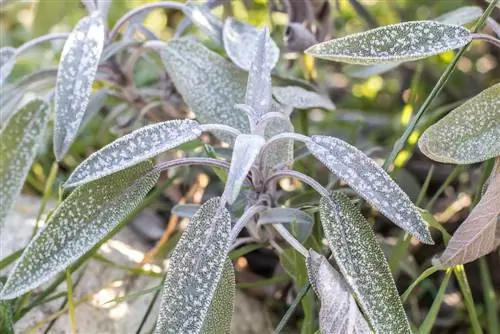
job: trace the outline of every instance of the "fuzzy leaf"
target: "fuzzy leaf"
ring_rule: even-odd
[[[365,65],[381,63],[411,61],[420,59],[465,46],[471,41],[470,31],[462,27],[431,21],[412,21],[382,27],[317,44],[309,48],[306,53],[318,58],[329,60]]]
[[[89,100],[86,110],[79,129],[80,133],[84,129],[91,120],[95,114],[97,114],[104,105],[106,101],[109,91],[106,87],[96,91],[91,94]]]
[[[228,178],[222,198],[231,204],[235,201],[246,177],[265,142],[264,138],[258,135],[244,134],[240,134],[236,139],[234,146],[230,169],[229,171]]]
[[[339,269],[356,296],[359,303],[376,333],[412,333],[391,273],[389,266],[382,250],[378,244],[370,225],[360,213],[356,206],[352,204],[346,195],[337,192],[333,194],[331,199],[323,197],[320,202],[320,216],[326,238]]]
[[[232,316],[234,308],[235,282],[234,268],[232,262],[228,259],[226,259],[221,277],[212,300],[209,311],[205,319],[201,333],[206,334],[230,334]]]
[[[208,313],[223,271],[224,265],[230,245],[230,235],[231,223],[230,214],[225,208],[220,206],[220,198],[216,197],[206,202],[192,219],[183,234],[172,254],[164,287],[155,333],[160,334],[173,333],[200,333]]]
[[[174,214],[180,217],[184,217],[189,218],[193,217],[198,210],[202,207],[198,204],[178,204],[173,207],[171,211]]]
[[[224,46],[228,56],[237,66],[246,71],[250,71],[255,53],[248,50],[256,50],[258,47],[258,41],[259,29],[230,17],[224,22],[223,35]],[[272,39],[269,38],[267,43],[266,62],[270,68],[274,68],[279,59],[279,49]]]
[[[363,315],[360,311],[352,295],[349,287],[340,274],[333,268],[325,257],[311,250],[306,261],[309,279],[313,287],[321,302],[321,306],[319,314],[319,323],[321,334],[365,333],[370,333],[370,328]]]
[[[174,120],[149,125],[141,128],[129,134],[118,139],[91,155],[76,168],[70,176],[64,186],[67,187],[74,187],[119,171],[171,149],[198,137],[202,131],[198,123],[192,120]]]
[[[14,201],[21,190],[27,175],[35,158],[38,147],[43,138],[48,122],[49,117],[48,104],[44,101],[40,99],[33,99],[26,104],[9,119],[7,123],[0,132],[0,231],[4,221]]]
[[[15,49],[11,47],[3,47],[1,48],[0,49],[0,85],[2,85],[14,67],[16,59],[16,49]]]
[[[257,122],[262,116],[270,111],[272,98],[271,91],[271,76],[272,64],[270,61],[270,40],[268,30],[265,29],[259,32],[254,51],[254,56],[250,67],[245,98],[245,104],[249,106],[252,115],[255,122]]]
[[[452,111],[438,122],[428,128],[419,139],[418,144],[421,151],[432,160],[445,163],[468,164],[483,161],[500,155],[500,82],[480,93]]]
[[[285,87],[273,87],[272,92],[277,101],[285,105],[292,106],[295,108],[299,109],[320,108],[330,110],[335,108],[334,104],[328,99],[315,92],[306,90],[304,88],[296,86],[287,86]]]
[[[300,241],[305,241],[309,236],[311,234],[314,222],[314,218],[309,214],[300,210],[292,208],[270,208],[259,215],[258,225],[266,224],[283,223],[288,230]]]
[[[325,136],[313,136],[312,140],[308,142],[307,146],[314,156],[318,159],[334,174],[350,185],[354,190],[394,223],[407,231],[423,242],[429,244],[433,244],[433,240],[425,223],[417,209],[406,194],[390,177],[386,172],[371,159],[358,149],[339,139]]]
[[[55,91],[54,147],[54,152],[57,160],[61,160],[64,156],[75,138],[85,113],[103,47],[105,36],[104,25],[98,11],[80,20],[66,41],[63,49],[59,66]]]
[[[183,39],[169,41],[162,51],[163,62],[170,77],[187,104],[192,109],[200,123],[220,123],[234,127],[247,134],[250,129],[247,115],[233,106],[244,101],[247,77],[246,73],[219,55],[211,51],[199,43]]]
[[[493,177],[486,191],[479,202],[466,219],[455,232],[449,242],[444,252],[439,260],[442,265],[449,266],[464,264],[475,260],[493,251],[498,245],[495,237],[497,226],[500,221],[500,157],[496,159],[496,166],[492,173]]]
[[[434,19],[436,21],[446,24],[463,25],[474,22],[476,20],[482,15],[483,11],[481,7],[475,6],[464,6],[452,11],[446,13]]]
[[[8,280],[0,294],[0,299],[12,299],[39,286],[64,269],[90,249],[107,234],[138,205],[158,180],[159,172],[151,171],[152,164],[149,160],[139,165],[82,186],[73,191],[57,208],[52,214],[46,224],[30,242],[10,273]]]
[[[265,152],[263,159],[265,168],[271,169],[279,167],[291,167],[294,158],[293,145],[293,140],[282,140],[272,143],[271,145]],[[289,118],[288,119],[276,118],[272,118],[265,124],[264,137],[267,140],[278,134],[286,132],[294,133],[294,129],[293,125]],[[271,112],[280,112],[288,117],[293,110],[293,108],[278,103],[273,100],[271,107]]]
[[[210,8],[202,5],[198,5],[188,2],[183,7],[183,12],[195,25],[215,42],[219,45],[223,45],[222,37],[222,33],[223,25],[221,21],[211,13]]]

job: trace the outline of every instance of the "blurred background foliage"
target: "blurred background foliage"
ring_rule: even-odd
[[[365,151],[369,150],[372,157],[382,161],[400,136],[416,111],[456,53],[451,51],[423,60],[403,64],[387,73],[361,78],[350,77],[351,67],[338,63],[325,62],[282,50],[282,58],[276,70],[280,75],[308,81],[333,100],[338,108],[334,111],[314,110],[293,112],[293,120],[296,131],[341,137]],[[441,189],[430,210],[449,232],[453,232],[461,221],[467,216],[481,173],[480,165],[457,169],[452,166],[432,162],[417,151],[415,144],[424,128],[465,100],[499,81],[500,75],[500,51],[482,42],[474,42],[459,63],[455,72],[395,161],[395,178],[412,199],[416,200],[430,168],[434,166],[431,182],[422,202],[426,203]],[[331,0],[331,34],[328,38],[338,37],[401,21],[431,19],[462,6],[478,5],[484,8],[488,4],[481,0]],[[33,38],[49,32],[69,32],[79,19],[86,15],[86,10],[78,0],[4,1],[0,5],[0,46],[19,46]],[[118,134],[111,130],[115,124],[106,117],[120,101],[110,97],[106,105],[81,134],[63,163],[63,172],[68,173],[87,156],[113,140]],[[281,47],[288,16],[281,12],[270,12],[268,0],[234,0],[215,9],[214,13],[220,17],[232,16],[258,26],[269,25],[272,29],[272,37]],[[436,234],[437,244],[430,248],[411,243],[409,252],[401,261],[394,272],[401,293],[428,266],[433,255],[445,248]],[[63,42],[56,41],[42,44],[19,58],[8,81],[12,82],[41,68],[57,67]],[[452,287],[437,323],[436,333],[470,333],[466,311],[460,298],[455,296]],[[149,12],[144,18],[144,25],[163,40],[171,39],[184,16],[180,11],[159,9]],[[25,191],[41,195],[52,163],[51,145],[47,145],[47,151],[39,156],[30,173]],[[277,259],[262,249],[246,255],[236,267],[249,268],[261,278],[271,277]],[[466,266],[482,324],[486,322],[482,284],[477,262]],[[429,293],[419,305],[411,309],[413,321],[423,317],[439,287],[441,275],[422,283],[423,294]],[[390,254],[401,231],[389,224],[379,215],[368,212],[377,229],[385,236],[382,242]],[[113,0],[109,13],[108,26],[112,27],[122,15],[133,8],[152,1],[142,0]],[[140,61],[134,71],[134,84],[138,87],[146,87],[157,79],[157,72],[147,61]],[[324,184],[332,181],[324,169],[306,159],[295,164],[297,169],[317,178]],[[311,201],[311,193],[295,193],[299,186],[284,179],[280,186],[290,193],[289,199],[296,207]],[[498,251],[488,256],[491,278],[497,290],[500,286]],[[203,34],[192,27],[188,30],[213,50],[217,47]],[[186,190],[195,178],[194,173],[182,174],[181,193]],[[169,204],[161,203],[152,205],[164,211],[176,202],[174,197]],[[281,315],[286,305],[269,301]],[[200,147],[199,141],[185,148],[189,151]],[[492,17],[499,22],[500,12],[497,8]],[[101,88],[105,83],[96,82],[95,89]],[[184,107],[180,106],[179,115],[185,115]],[[175,234],[172,240],[177,240],[180,234]],[[261,296],[257,288],[254,293]]]

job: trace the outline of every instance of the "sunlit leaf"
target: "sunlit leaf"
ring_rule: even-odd
[[[54,152],[57,159],[61,161],[75,138],[85,113],[97,69],[105,38],[104,25],[98,11],[91,15],[80,20],[66,41],[62,53],[58,71],[55,93],[54,145]]]
[[[192,109],[200,123],[219,123],[235,127],[241,131],[248,133],[250,129],[247,115],[242,111],[235,109],[234,105],[244,102],[247,78],[247,74],[217,54],[211,51],[199,43],[183,39],[169,41],[162,51],[163,62],[171,79],[187,104]]]
[[[76,168],[65,183],[65,187],[74,187],[116,172],[148,159],[198,137],[202,131],[198,123],[192,120],[174,120],[149,125],[141,128],[112,142],[100,150],[92,154]]]
[[[250,71],[250,70],[255,53],[251,50],[257,50],[259,29],[230,17],[224,22],[223,35],[224,47],[229,58],[239,67],[246,71]],[[267,43],[266,62],[270,68],[273,68],[279,60],[279,50],[276,44],[270,38]]]
[[[442,119],[427,129],[420,138],[418,144],[421,151],[432,160],[446,163],[467,164],[483,161],[500,155],[500,82],[480,93],[452,111]]]
[[[370,333],[370,328],[364,317],[351,294],[351,290],[340,274],[333,268],[325,257],[311,250],[306,261],[309,279],[313,287],[321,302],[321,306],[319,314],[319,325],[322,334],[366,333]]]
[[[318,58],[357,64],[372,64],[394,62],[411,61],[420,59],[465,46],[471,41],[471,33],[466,29],[460,26],[450,25],[432,21],[411,21],[382,27],[317,44],[309,48],[306,53]]]
[[[457,265],[471,262],[493,251],[497,246],[496,234],[497,226],[500,221],[500,158],[496,158],[496,167],[493,171],[493,177],[485,193],[466,219],[454,233],[439,261],[442,265],[449,266]]]
[[[409,232],[424,243],[433,244],[431,236],[425,223],[417,209],[406,194],[375,161],[371,159],[358,149],[339,139],[325,136],[313,136],[312,140],[308,142],[307,146],[314,156],[318,159],[334,174],[350,185],[357,193],[368,201],[383,214],[397,225]]]
[[[304,88],[296,86],[288,86],[284,87],[273,87],[272,92],[277,101],[285,105],[293,106],[293,107],[298,109],[321,108],[325,109],[330,110],[335,108],[334,104],[328,99],[315,92],[306,90]]]
[[[232,204],[236,199],[239,193],[245,179],[260,151],[265,142],[264,138],[258,135],[244,134],[240,134],[236,139],[234,146],[230,169],[229,171],[228,178],[222,198]]]
[[[211,302],[210,308],[204,322],[201,333],[206,334],[229,334],[231,329],[231,323],[234,306],[235,284],[235,278],[233,264],[228,258],[225,262],[223,272]]]
[[[292,208],[282,208],[278,207],[276,208],[271,208],[263,212],[259,216],[258,225],[279,223],[283,223],[288,230],[300,241],[305,241],[311,233],[314,222],[314,218],[309,214],[300,210]]]
[[[40,99],[34,99],[30,101],[11,117],[2,129],[0,135],[0,230],[7,215],[14,201],[21,190],[27,175],[35,158],[38,147],[43,138],[47,125],[49,117],[48,104],[44,101]]]
[[[464,6],[452,11],[446,13],[434,19],[435,20],[445,24],[452,24],[461,26],[475,21],[482,15],[483,11],[481,7],[475,6]]]
[[[198,210],[200,209],[201,205],[197,204],[178,204],[173,207],[171,211],[174,214],[180,217],[184,217],[189,218],[193,217]]]
[[[188,18],[201,30],[215,42],[219,45],[223,45],[222,37],[222,33],[223,25],[221,21],[211,13],[210,9],[207,6],[195,4],[191,2],[187,2],[183,7],[183,11]]]
[[[107,234],[138,205],[158,180],[159,172],[151,171],[152,164],[149,160],[141,164],[87,184],[76,189],[63,201],[51,215],[46,224],[30,242],[10,273],[8,280],[0,294],[0,299],[11,299],[21,295],[45,282],[64,269],[90,249]]]
[[[205,203],[191,220],[174,250],[170,259],[168,271],[164,287],[155,333],[159,334],[170,333],[174,334],[181,333],[200,333],[208,313],[223,271],[224,265],[230,245],[230,237],[231,221],[229,212],[225,208],[220,206],[220,198],[216,197],[211,199]]]
[[[15,49],[11,47],[4,47],[0,48],[0,85],[2,85],[7,77],[8,77],[13,68],[15,64],[16,58],[16,49]]]
[[[370,225],[360,213],[356,206],[352,204],[346,195],[336,192],[329,198],[323,197],[320,202],[320,216],[326,238],[336,262],[343,276],[355,294],[360,305],[376,333],[411,333],[410,327],[391,273],[389,266],[382,250],[378,244]]]

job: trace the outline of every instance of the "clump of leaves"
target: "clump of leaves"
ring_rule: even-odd
[[[61,160],[74,140],[87,113],[86,108],[99,63],[118,47],[110,43],[124,23],[144,10],[160,7],[173,7],[181,10],[203,31],[227,52],[230,61],[192,39],[178,38],[167,43],[156,40],[142,44],[159,52],[168,74],[184,100],[196,116],[196,120],[173,120],[152,124],[133,131],[92,154],[75,169],[64,185],[71,193],[56,209],[46,224],[31,241],[11,271],[0,293],[0,300],[15,299],[46,282],[76,261],[113,230],[141,202],[157,181],[161,172],[178,166],[203,165],[226,170],[224,192],[205,202],[194,214],[171,256],[155,333],[183,333],[228,332],[232,314],[235,282],[228,254],[243,228],[258,232],[265,225],[271,225],[275,232],[264,238],[257,232],[253,238],[263,242],[279,236],[306,259],[309,279],[321,302],[319,321],[321,333],[335,333],[349,331],[388,333],[411,333],[410,327],[386,260],[370,226],[351,199],[336,191],[330,191],[308,176],[292,169],[294,142],[302,143],[332,173],[349,185],[355,192],[394,223],[423,243],[434,244],[428,227],[417,208],[386,171],[361,151],[338,138],[295,133],[289,116],[294,109],[322,108],[333,109],[334,105],[328,98],[299,86],[274,86],[271,74],[279,58],[279,49],[270,37],[267,28],[259,29],[231,18],[222,23],[204,6],[165,3],[149,4],[127,13],[107,35],[103,21],[107,7],[85,1],[92,13],[77,24],[64,45],[55,85],[54,148],[56,159]],[[413,61],[466,45],[474,39],[492,39],[459,26],[435,21],[415,21],[384,27],[311,46],[307,53],[320,58],[362,64]],[[498,156],[499,127],[497,85],[460,107],[428,130],[419,143],[422,151],[433,158],[456,152],[444,159],[465,159],[465,164]],[[2,197],[13,198],[19,193],[36,151],[37,138],[44,132],[48,117],[47,102],[35,98],[13,115],[0,134],[0,166]],[[303,242],[311,232],[314,219],[307,213],[293,208],[277,207],[280,197],[277,180],[283,177],[297,178],[322,196],[318,206],[322,227],[339,273],[325,257],[305,248]],[[181,158],[154,165],[151,158],[197,138],[204,132],[210,132],[233,148],[229,160],[200,157]],[[498,200],[498,166],[482,200],[469,220],[489,219],[456,235],[474,235],[494,232],[498,210],[490,214],[489,207]],[[463,263],[486,253],[482,239],[476,238],[464,247],[483,247],[476,252],[461,251],[462,245],[452,239],[443,257],[443,263]],[[2,69],[12,67],[12,49],[2,49]],[[469,112],[482,113],[477,119],[482,125],[463,129],[462,122],[471,120]],[[244,212],[233,220],[229,212],[240,203],[244,202]],[[0,207],[0,219],[4,218],[12,203],[8,202]],[[451,128],[442,140],[438,137],[447,126]],[[304,224],[300,237],[294,223]],[[483,145],[481,150],[471,150],[472,145]],[[489,238],[488,249],[497,244]],[[447,117],[464,119],[448,121]],[[453,150],[444,144],[457,146]]]

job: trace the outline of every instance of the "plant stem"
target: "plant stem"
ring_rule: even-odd
[[[445,293],[452,271],[451,269],[447,270],[444,278],[441,284],[437,294],[435,297],[431,307],[428,313],[418,331],[419,334],[423,334],[430,333],[433,325],[436,319],[441,305],[444,298]]]
[[[500,333],[500,326],[499,321],[497,301],[497,297],[491,279],[490,271],[488,267],[488,263],[484,257],[480,257],[479,261],[481,284],[483,292],[483,297],[485,301],[486,308],[487,322],[488,333]]]
[[[75,311],[75,306],[73,298],[73,289],[72,284],[71,273],[69,269],[67,269],[66,272],[67,293],[68,307],[68,314],[70,319],[72,334],[76,334],[77,333],[77,329]]]
[[[168,169],[180,166],[191,165],[203,165],[219,167],[224,169],[229,170],[230,164],[227,162],[216,159],[208,158],[203,158],[193,157],[191,158],[182,158],[174,160],[161,163],[154,166],[154,169],[161,172]]]
[[[302,299],[308,292],[311,286],[310,282],[301,288],[301,289],[284,315],[281,319],[274,331],[273,330],[272,334],[278,334],[282,331],[300,303]]]
[[[454,58],[440,78],[416,114],[411,120],[402,136],[396,141],[392,150],[388,157],[384,162],[383,167],[386,171],[394,161],[396,157],[403,148],[421,118],[441,91],[446,83],[453,73],[458,63],[458,62],[465,52],[470,44],[470,42],[458,51]],[[486,21],[486,20],[494,9],[498,0],[493,0],[478,20],[473,30],[475,32],[482,28]]]
[[[203,132],[204,131],[211,131],[209,132],[216,131],[221,131],[225,133],[229,134],[234,137],[236,137],[241,134],[241,131],[233,127],[221,124],[204,124],[200,126]]]
[[[453,271],[458,282],[462,293],[465,299],[465,303],[472,326],[473,330],[475,334],[483,334],[482,329],[479,323],[474,302],[473,298],[463,265],[453,267]]]
[[[16,50],[16,55],[19,55],[27,51],[33,47],[39,44],[49,41],[59,39],[67,39],[69,35],[69,33],[50,33],[52,34],[47,34],[31,40],[23,44],[19,47]]]
[[[254,205],[247,209],[235,224],[233,228],[231,230],[231,235],[230,239],[232,244],[234,242],[241,231],[252,217],[257,214],[265,210],[266,210],[267,207],[262,205]]]
[[[433,196],[426,206],[426,210],[431,210],[435,204],[437,200],[441,194],[458,175],[462,172],[464,168],[462,165],[457,165],[442,184],[440,187]]]
[[[149,304],[147,309],[136,332],[136,334],[140,334],[141,331],[145,324],[146,323],[159,295],[160,291],[162,291],[162,289],[160,287],[155,293],[150,303]],[[162,280],[160,284],[162,287],[165,280],[166,275]]]
[[[473,33],[475,34],[471,34],[473,40],[482,40],[487,42],[497,47],[498,48],[500,48],[500,40],[492,36],[486,34],[478,33]]]
[[[308,252],[306,248],[281,224],[273,224],[273,226],[276,230],[288,243],[290,245],[297,251],[303,255],[306,259],[308,256]]]
[[[264,184],[267,184],[273,180],[277,178],[286,177],[292,177],[297,179],[309,185],[310,186],[321,195],[326,197],[330,196],[329,191],[323,187],[323,186],[313,179],[299,172],[291,170],[281,170],[274,173],[267,178],[264,182]]]
[[[405,302],[415,287],[422,281],[431,275],[439,270],[439,268],[433,266],[427,269],[411,284],[403,294],[401,297],[402,303],[406,303]]]
[[[35,236],[38,230],[41,218],[45,210],[48,201],[52,194],[52,190],[58,171],[58,163],[54,162],[51,167],[49,174],[47,178],[47,182],[45,183],[44,192],[39,210],[37,216],[35,225],[32,234],[31,239]]]

